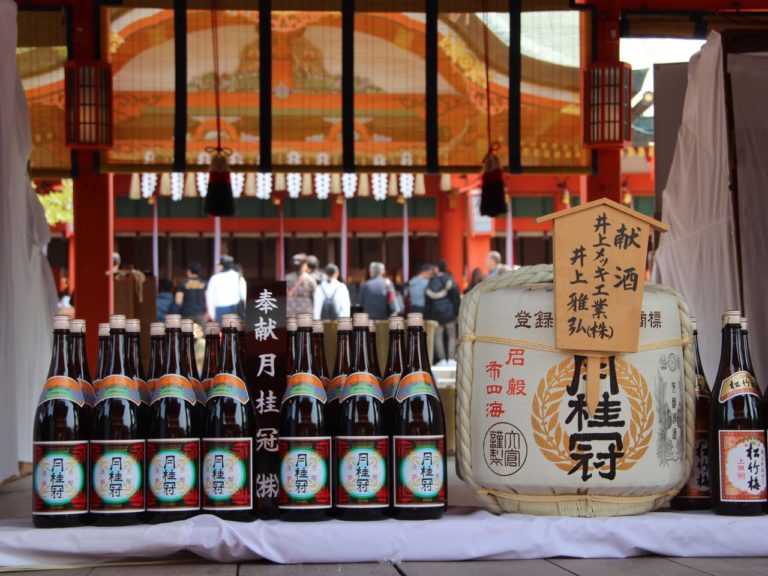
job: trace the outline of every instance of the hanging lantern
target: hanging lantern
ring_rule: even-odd
[[[403,173],[399,175],[399,185],[402,196],[406,199],[409,199],[413,197],[415,186],[415,175],[411,173]]]
[[[358,182],[358,178],[357,174],[353,173],[344,173],[342,176],[342,190],[345,198],[349,199],[353,198],[357,189]]]
[[[67,147],[80,150],[103,150],[111,148],[113,143],[112,84],[112,69],[110,64],[99,61],[84,61],[72,60],[65,63],[65,142]]]
[[[595,148],[622,148],[631,144],[631,66],[621,62],[597,62],[590,65],[585,74],[585,97],[584,102],[585,112],[584,117],[585,127],[584,131],[585,145]]]

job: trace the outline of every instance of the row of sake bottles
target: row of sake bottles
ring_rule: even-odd
[[[764,399],[758,384],[750,353],[747,320],[739,311],[725,311],[722,317],[722,339],[719,369],[711,391],[703,371],[698,342],[698,332],[693,317],[693,358],[696,378],[695,431],[692,470],[687,482],[671,503],[672,507],[681,510],[712,509],[716,514],[731,515],[756,515],[768,512],[766,485],[766,428],[768,424],[768,400]]]
[[[280,418],[279,432],[280,488],[279,506],[283,520],[325,520],[333,517],[348,520],[377,520],[392,516],[403,519],[439,518],[445,510],[447,499],[447,463],[444,413],[430,367],[422,314],[408,314],[407,331],[403,317],[389,319],[389,353],[384,373],[380,372],[376,352],[375,329],[369,325],[368,314],[338,319],[337,353],[332,375],[325,366],[323,347],[317,345],[317,322],[313,339],[313,320],[309,314],[297,317],[295,333],[289,318],[290,367]]]

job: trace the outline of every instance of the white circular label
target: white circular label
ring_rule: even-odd
[[[443,457],[437,449],[428,447],[414,449],[402,460],[400,468],[400,480],[409,491],[419,498],[432,498],[438,495],[443,485],[444,477]]]
[[[228,450],[209,450],[203,461],[203,487],[206,497],[211,500],[220,501],[228,500],[244,486],[247,478],[246,466],[240,458]]]
[[[77,459],[66,453],[48,453],[38,463],[34,475],[34,483],[36,492],[45,503],[51,505],[67,505],[83,490],[85,477],[83,467]]]
[[[107,504],[121,504],[127,502],[140,489],[142,482],[142,472],[141,465],[129,454],[125,452],[105,452],[94,464],[92,482],[95,493]]]
[[[160,450],[152,459],[148,468],[148,485],[159,502],[176,502],[184,498],[191,490],[196,488],[196,467],[194,462],[182,452],[175,450]]]
[[[281,461],[280,476],[281,486],[290,499],[307,500],[312,498],[327,485],[328,472],[325,460],[321,455],[313,450],[305,448],[297,448],[287,452]]]
[[[386,483],[386,469],[385,462],[381,455],[373,448],[352,448],[342,457],[339,467],[339,482],[352,498],[366,499],[374,497]]]

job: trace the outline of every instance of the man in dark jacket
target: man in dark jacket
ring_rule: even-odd
[[[439,323],[435,336],[435,359],[438,366],[451,366],[455,365],[457,327],[457,321],[460,299],[460,294],[456,283],[446,268],[446,260],[439,260],[437,264],[437,272],[430,281],[426,290],[426,317]]]
[[[372,262],[369,268],[370,277],[362,286],[359,297],[359,303],[372,320],[386,320],[394,311],[396,295],[393,283],[385,277],[385,267],[383,263],[377,262]]]

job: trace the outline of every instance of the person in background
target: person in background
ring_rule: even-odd
[[[359,302],[365,313],[367,313],[372,320],[382,320],[386,319],[395,312],[394,308],[396,300],[396,296],[393,283],[385,277],[385,267],[383,263],[379,262],[372,262],[369,267],[370,278],[364,283],[360,291]]]
[[[157,320],[163,322],[165,321],[167,314],[175,312],[176,308],[174,300],[173,285],[169,280],[162,278],[158,279],[158,291],[156,303],[157,315]]]
[[[206,299],[205,295],[206,287],[206,281],[200,277],[201,269],[201,264],[195,260],[188,263],[186,274],[186,278],[180,282],[176,290],[175,297],[175,302],[178,307],[183,318],[192,319],[199,327],[204,327],[205,323],[206,307]]]
[[[222,314],[233,313],[242,313],[242,307],[247,295],[247,288],[245,280],[235,269],[234,259],[228,255],[223,255],[219,261],[219,271],[209,279],[205,293],[208,317],[221,323]]]
[[[316,320],[335,320],[341,317],[351,317],[351,305],[348,287],[338,280],[339,276],[339,268],[335,264],[331,263],[326,266],[324,273],[325,279],[317,285],[314,294],[314,309],[313,318]]]
[[[426,291],[426,317],[439,323],[435,336],[435,357],[438,366],[455,366],[457,321],[460,299],[460,293],[451,273],[447,271],[447,266],[445,260],[440,259],[437,265],[437,272],[429,282]]]
[[[475,287],[481,283],[484,279],[481,268],[475,268],[471,274],[470,281],[469,285],[465,288],[464,294],[468,293]]]
[[[323,271],[320,270],[320,263],[318,258],[314,255],[308,255],[306,260],[307,262],[307,271],[315,280],[318,285],[323,279]]]
[[[490,280],[496,277],[500,274],[508,270],[508,267],[503,264],[501,254],[497,251],[490,251],[486,259],[486,265],[488,269],[488,274],[485,280]]]
[[[287,297],[287,317],[298,317],[298,315],[303,313],[312,314],[314,305],[314,296],[317,283],[312,275],[309,274],[306,254],[300,253],[293,256],[292,261],[293,271],[286,275]]]
[[[433,275],[433,265],[426,263],[421,265],[416,276],[412,277],[407,285],[409,306],[409,312],[414,313],[424,313],[426,310],[426,290],[430,280]]]

